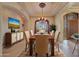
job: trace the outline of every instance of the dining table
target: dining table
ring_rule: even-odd
[[[49,34],[34,34],[34,35],[30,37],[29,42],[30,40],[30,44],[29,47],[30,45],[29,53],[30,51],[29,55],[32,56],[33,54],[33,46],[35,39],[36,41],[35,35],[48,35],[49,36],[49,40],[51,47],[51,56],[54,56],[54,36]]]
[[[73,51],[72,50],[72,54],[73,54],[76,48],[76,46],[79,41],[79,33],[75,33],[70,37],[75,40],[76,40]]]

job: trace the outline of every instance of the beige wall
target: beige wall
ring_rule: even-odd
[[[2,15],[1,17],[2,13],[2,9],[0,5],[0,56],[2,56],[2,47],[3,49],[2,45],[3,39],[2,27]]]
[[[8,16],[17,18],[22,20],[26,20],[24,22],[26,28],[25,29],[25,30],[29,29],[27,27],[27,20],[29,20],[29,16],[26,11],[24,11],[22,7],[17,3],[15,2],[16,3],[7,2],[9,3],[2,2],[4,3],[0,3],[0,7],[1,6],[3,10],[1,11],[4,12],[0,15],[5,14],[3,16],[7,17]],[[20,21],[21,23],[23,22],[21,21]],[[17,13],[18,13],[18,14],[17,15]],[[13,15],[12,16],[12,14],[13,14]]]
[[[78,19],[78,34],[79,32],[79,17]]]
[[[63,20],[64,15],[71,12],[75,12],[79,13],[79,4],[78,6],[74,6],[74,5],[69,4],[63,8],[56,16],[55,19],[56,17],[55,22],[56,25],[58,30],[60,30],[60,38],[59,36],[60,41],[64,40],[65,39],[64,36],[64,18]],[[79,20],[79,19],[78,18],[78,20]]]
[[[8,9],[4,7],[1,5],[0,6],[0,56],[2,56],[2,51],[3,45],[2,47],[4,36],[6,32],[10,32],[11,31],[8,27],[8,17],[16,18],[20,20],[20,29],[17,30],[22,30],[22,26],[23,22],[22,20],[23,20],[18,13],[17,13],[11,9]],[[27,19],[26,18],[26,20],[27,20]],[[25,23],[25,25],[26,25],[26,24]]]
[[[1,24],[2,20],[1,22],[2,17],[0,15],[0,56],[2,56],[2,25],[1,27],[2,22]]]
[[[23,18],[23,13],[22,16],[18,9],[15,9],[15,11],[10,5],[9,7],[11,8],[6,7],[8,8],[3,7],[6,5],[0,5],[1,7],[0,12],[3,12],[1,13],[3,24],[2,23],[3,29],[2,27],[4,34],[6,32],[10,32],[11,31],[8,27],[8,17],[17,18],[19,21],[20,19],[20,28],[18,29],[15,30],[23,30],[22,24],[25,24],[26,30],[27,28],[27,19],[25,18]],[[19,11],[17,12],[16,10],[17,10]],[[28,17],[27,15],[26,17]],[[12,9],[13,9],[13,10],[12,11]],[[5,26],[5,27],[4,28],[4,26]]]
[[[41,18],[38,16],[31,16],[29,21],[28,19],[28,30],[34,30],[35,21],[39,19],[37,18]],[[54,24],[55,23],[55,19],[54,16],[46,16],[45,19],[46,17],[49,22],[49,24]]]
[[[4,31],[2,32],[10,32],[10,29],[8,27],[8,17],[17,18],[19,21],[20,19],[20,29],[17,30],[22,30],[22,26],[23,22],[22,23],[21,19],[18,14],[10,10],[3,8],[4,12],[3,13],[3,29]],[[5,26],[5,27],[4,28],[4,26]]]

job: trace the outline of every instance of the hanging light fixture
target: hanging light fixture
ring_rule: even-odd
[[[43,9],[46,5],[46,4],[42,2],[42,3],[39,4],[40,8],[42,8],[42,18],[41,16],[40,20],[44,20],[47,19],[43,17]]]

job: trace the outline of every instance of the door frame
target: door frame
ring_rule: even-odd
[[[63,20],[64,23],[63,26],[64,24],[63,36],[66,38],[64,39],[68,39],[67,36],[67,32],[66,34],[67,31],[65,27],[69,24],[65,23],[69,20],[66,19],[67,16],[66,15],[73,13],[74,13],[78,14],[78,16],[77,21],[79,19],[79,13],[77,12],[69,12],[71,13],[66,13],[63,17],[64,22]]]

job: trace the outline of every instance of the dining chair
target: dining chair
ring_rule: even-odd
[[[26,40],[26,44],[25,51],[28,49],[29,49],[29,45],[30,33],[29,31],[25,31],[24,34],[24,39]]]
[[[48,49],[49,39],[48,41],[49,37],[48,35],[35,35],[36,40],[35,49],[35,55],[38,56],[48,56]]]
[[[51,37],[54,33],[54,30],[53,29],[50,33]]]
[[[32,30],[30,30],[31,37],[32,36],[34,35],[34,31]]]
[[[56,30],[54,37],[54,42],[57,48],[58,48],[58,52],[60,52],[59,47],[59,39],[60,31]]]

